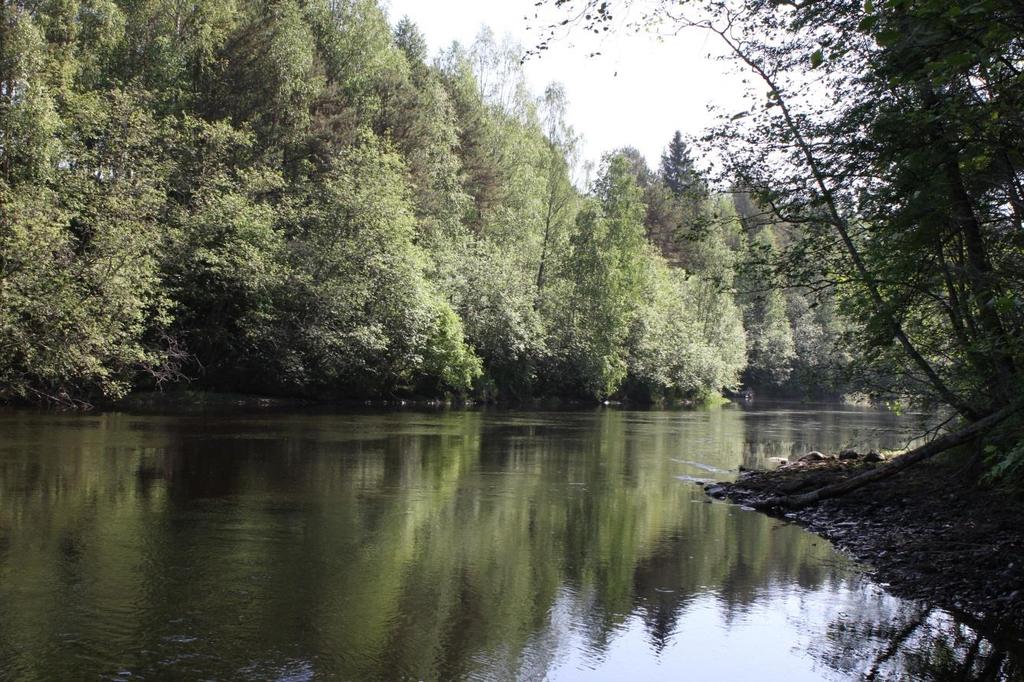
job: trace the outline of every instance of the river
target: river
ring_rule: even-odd
[[[898,447],[921,428],[920,420],[867,409],[783,405],[698,411],[634,411],[612,408],[564,411],[450,410],[211,409],[164,413],[94,413],[0,412],[0,680],[148,679],[302,680],[313,679],[639,679],[804,680],[980,678],[1004,652],[949,614],[891,596],[827,542],[781,521],[706,498],[694,480],[733,479],[738,468],[818,449]]]

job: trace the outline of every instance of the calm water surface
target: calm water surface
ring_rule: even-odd
[[[1010,679],[1020,670],[1017,658],[948,614],[891,597],[825,542],[790,525],[723,503],[709,503],[693,480],[732,479],[738,467],[816,449],[899,446],[920,426],[914,419],[855,409],[791,407],[748,411],[732,408],[701,412],[598,410],[563,412],[455,411],[426,412],[224,411],[182,414],[106,414],[0,413],[0,680],[141,679],[605,679],[836,680],[857,679]]]

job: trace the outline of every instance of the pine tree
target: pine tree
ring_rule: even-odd
[[[663,180],[677,198],[681,198],[690,191],[698,187],[699,178],[688,148],[680,132],[676,131],[666,151],[662,156],[661,165],[661,172]]]
[[[418,27],[408,16],[404,16],[398,23],[394,30],[394,40],[396,45],[406,56],[411,66],[415,67],[424,67],[430,54],[425,37]]]

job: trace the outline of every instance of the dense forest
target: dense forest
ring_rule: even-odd
[[[390,18],[374,0],[2,0],[0,23],[0,400],[77,404],[118,399],[131,391],[173,386],[323,398],[464,397],[519,400],[545,396],[646,401],[704,398],[743,387],[794,395],[837,396],[856,387],[849,374],[851,328],[833,292],[802,282],[781,289],[773,259],[809,231],[805,225],[764,211],[764,200],[737,183],[714,182],[702,172],[697,150],[677,133],[654,170],[635,149],[612,150],[592,172],[581,162],[577,136],[566,116],[566,93],[557,83],[536,98],[523,78],[523,49],[484,30],[470,47],[456,44],[434,57],[413,22]]]

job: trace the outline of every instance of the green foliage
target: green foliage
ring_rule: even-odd
[[[638,309],[645,276],[645,259],[650,253],[643,231],[641,194],[630,172],[627,159],[620,154],[607,159],[605,170],[596,184],[596,200],[583,208],[577,219],[577,231],[572,240],[572,251],[566,268],[574,286],[570,308],[570,361],[578,374],[582,390],[598,398],[613,394],[625,378],[627,370],[627,352],[625,341]]]
[[[281,312],[274,337],[265,352],[265,360],[279,365],[282,380],[297,386],[312,386],[324,391],[343,389],[354,395],[388,393],[414,382],[421,370],[430,339],[443,341],[447,347],[429,351],[436,370],[439,357],[459,362],[457,366],[442,368],[444,376],[458,381],[452,388],[466,388],[462,378],[476,374],[476,359],[455,337],[460,327],[451,323],[444,305],[437,301],[426,278],[423,253],[413,244],[415,222],[403,179],[404,165],[399,157],[368,134],[360,143],[335,160],[333,170],[304,187],[292,210],[284,286],[280,289],[278,303]]]
[[[237,25],[218,52],[217,69],[210,79],[200,110],[211,119],[229,117],[235,125],[250,125],[257,133],[257,143],[267,146],[296,144],[308,125],[313,98],[322,86],[316,68],[315,35],[301,5],[293,0],[250,0],[241,5]]]
[[[767,274],[758,268],[754,258],[772,258],[775,252],[774,235],[769,226],[760,229],[751,238],[752,244],[746,255],[751,262],[746,263],[740,285],[744,292],[744,317],[749,341],[750,361],[746,376],[746,383],[759,388],[765,386],[778,386],[786,382],[792,373],[794,363],[797,359],[793,328],[787,312],[786,297]],[[805,329],[800,325],[798,333],[805,333]]]
[[[0,74],[3,90],[0,94],[0,131],[2,150],[0,170],[4,181],[11,185],[26,182],[38,183],[46,180],[57,149],[55,136],[60,122],[56,112],[52,94],[46,83],[45,40],[42,30],[29,14],[19,13],[9,16],[4,12],[3,40],[0,44]]]
[[[981,448],[989,468],[984,479],[991,483],[1009,485],[1019,491],[1024,484],[1024,422],[1019,416],[1010,419],[991,433],[986,435]]]
[[[436,297],[431,301],[435,315],[428,328],[423,351],[424,357],[422,370],[427,377],[436,377],[437,388],[464,393],[469,391],[482,374],[482,364],[480,359],[466,343],[462,321],[449,305]]]
[[[235,369],[249,357],[267,334],[274,315],[274,296],[284,279],[286,242],[276,198],[285,185],[279,174],[265,167],[236,164],[236,155],[245,155],[252,146],[252,136],[238,132],[226,123],[210,124],[188,118],[180,140],[196,155],[197,167],[191,164],[189,177],[179,179],[178,187],[187,191],[188,201],[173,206],[169,216],[171,226],[164,255],[164,282],[175,304],[174,332],[201,361],[207,380],[227,381]]]
[[[656,260],[650,290],[644,298],[645,303],[631,331],[629,360],[631,380],[648,399],[709,397],[722,388],[733,389],[739,385],[739,373],[746,364],[746,344],[739,310],[729,295],[723,292],[715,299],[713,314],[703,314],[700,285],[697,280]]]
[[[1020,441],[1005,452],[996,447],[986,451],[990,465],[988,476],[989,480],[996,481],[1009,479],[1019,481],[1024,478],[1024,441]]]
[[[0,376],[0,391],[11,397],[70,403],[96,395],[115,398],[127,392],[136,372],[156,361],[157,352],[146,346],[150,334],[166,322],[164,293],[160,290],[156,257],[162,231],[159,218],[164,167],[152,136],[153,122],[141,102],[115,90],[108,105],[101,107],[94,98],[81,96],[62,121],[47,111],[66,163],[38,169],[28,177],[13,175],[17,184],[0,183]],[[30,182],[44,172],[47,182]]]
[[[521,398],[531,394],[538,363],[545,355],[544,321],[534,306],[532,270],[524,267],[514,249],[490,241],[476,242],[464,255],[458,292],[458,308],[466,327],[467,338],[483,359],[486,367],[485,389],[492,392],[502,391]]]
[[[679,131],[676,132],[661,160],[661,178],[665,184],[676,198],[682,198],[690,194],[702,192],[702,183],[696,170],[690,152]]]
[[[486,399],[556,394],[580,398],[693,398],[735,386],[744,361],[744,335],[732,285],[740,240],[727,202],[708,193],[680,136],[672,141],[660,174],[651,172],[635,149],[611,155],[589,198],[573,185],[578,139],[567,119],[565,89],[553,84],[535,101],[526,87],[518,46],[485,30],[467,50],[455,45],[431,65],[423,34],[406,18],[392,28],[377,0],[203,0],[185,4],[163,0],[77,0],[0,6],[0,398],[82,400],[111,398],[187,375],[200,388],[335,397],[462,394]]]
[[[407,15],[406,16],[399,20],[394,29],[394,38],[396,46],[404,53],[411,67],[417,70],[426,71],[426,65],[429,56],[426,38],[415,24]]]

